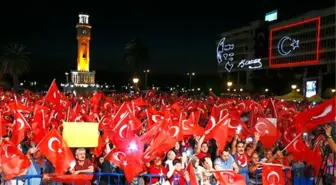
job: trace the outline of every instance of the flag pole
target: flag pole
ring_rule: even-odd
[[[282,153],[292,144],[303,134],[301,133],[297,135],[285,148],[281,151]]]

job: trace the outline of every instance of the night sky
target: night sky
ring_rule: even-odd
[[[192,70],[198,73],[217,74],[217,65],[215,56],[216,42],[220,33],[243,25],[258,19],[263,19],[266,12],[277,8],[280,13],[295,14],[319,7],[325,7],[335,3],[330,0],[325,4],[303,3],[304,1],[292,1],[286,0],[278,1],[264,0],[244,1],[240,0],[228,1],[203,1],[192,0],[148,1],[76,1],[72,1],[51,1],[56,3],[49,3],[45,1],[34,1],[34,3],[17,1],[6,2],[1,5],[0,17],[1,23],[0,47],[11,41],[15,41],[25,44],[31,53],[32,65],[32,72],[37,73],[43,70],[62,71],[76,69],[76,50],[77,46],[75,26],[78,20],[78,12],[85,12],[89,14],[92,27],[91,54],[90,68],[99,71],[106,71],[113,72],[128,71],[123,59],[123,49],[132,36],[137,36],[144,42],[149,49],[149,55],[148,68],[157,73],[184,73]],[[299,7],[306,4],[308,7]]]

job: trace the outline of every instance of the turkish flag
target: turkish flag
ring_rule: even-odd
[[[336,120],[336,97],[334,97],[318,105],[313,108],[299,113],[294,119],[294,124],[296,128],[298,133],[304,132],[305,130],[309,132],[310,131],[314,129],[318,126],[322,124],[326,124],[332,122]]]
[[[243,175],[238,174],[231,170],[224,170],[220,171],[216,171],[215,175],[217,179],[220,183],[222,185],[246,185],[246,183],[245,179]]]
[[[37,148],[39,148],[42,154],[52,163],[56,170],[56,173],[59,174],[64,172],[68,170],[71,164],[75,162],[74,156],[73,156],[72,152],[65,141],[63,140],[62,136],[58,133],[56,129],[52,129],[41,141],[38,145]]]
[[[222,118],[212,130],[206,136],[204,140],[205,141],[207,141],[212,138],[216,140],[217,141],[217,145],[220,145],[218,146],[217,146],[219,151],[223,151],[225,147],[227,141],[228,135],[228,127],[230,123],[231,119],[228,114],[223,118]]]
[[[276,142],[281,136],[282,135],[280,131],[278,131],[276,127],[274,125],[269,119],[270,118],[259,118],[257,122],[254,126],[252,130],[259,133],[260,135],[260,142],[267,148],[272,148],[273,146]]]
[[[285,185],[285,172],[284,174],[282,165],[270,164],[264,164],[262,170],[262,184],[265,185]]]
[[[61,105],[60,104],[61,96],[58,88],[56,82],[56,80],[53,80],[46,95],[45,96],[45,100],[52,103],[57,106]]]
[[[1,165],[4,173],[7,179],[11,179],[19,175],[24,175],[22,174],[31,164],[31,163],[27,156],[22,153],[16,146],[17,145],[7,140],[3,139],[0,145],[0,149]]]
[[[30,129],[30,125],[28,124],[26,120],[20,112],[16,110],[14,116],[14,122],[12,128],[12,141],[14,144],[18,144],[25,139],[26,135],[27,135],[27,131]]]
[[[194,185],[198,185],[198,184],[195,172],[194,173],[194,168],[191,162],[189,162],[189,163],[186,170],[187,170],[187,171],[189,175],[190,180],[189,184]]]

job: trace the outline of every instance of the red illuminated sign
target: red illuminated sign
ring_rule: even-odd
[[[271,29],[269,37],[269,66],[272,68],[290,67],[310,65],[318,64],[319,62],[320,33],[320,16],[312,19],[302,21],[292,24],[284,26]]]

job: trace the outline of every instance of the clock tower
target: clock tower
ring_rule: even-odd
[[[90,72],[89,68],[90,58],[90,49],[91,31],[91,27],[89,24],[89,15],[85,14],[79,14],[79,20],[76,26],[77,32],[77,40],[78,44],[77,55],[77,71],[71,71],[71,80],[73,84],[77,87],[82,87],[95,86],[95,71]]]
[[[81,14],[79,16],[79,22],[76,27],[77,29],[78,52],[77,55],[77,70],[80,71],[87,72],[89,71],[90,53],[90,43],[91,31],[91,27],[89,24],[89,15]]]

